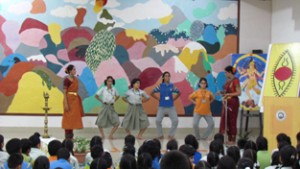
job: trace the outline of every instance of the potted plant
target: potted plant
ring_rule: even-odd
[[[86,153],[89,148],[89,146],[90,140],[87,139],[83,137],[75,137],[74,142],[74,155],[78,160],[78,162],[82,164],[83,163],[84,163]]]

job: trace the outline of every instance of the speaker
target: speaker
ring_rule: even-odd
[[[253,49],[252,52],[254,54],[263,54],[263,50],[259,49]]]

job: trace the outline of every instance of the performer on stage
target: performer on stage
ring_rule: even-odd
[[[137,78],[136,78],[131,81],[131,89],[127,91],[125,95],[122,99],[129,104],[129,107],[127,112],[124,117],[124,119],[122,123],[122,126],[126,131],[129,136],[131,134],[130,130],[140,130],[137,136],[138,139],[143,139],[142,135],[145,131],[149,125],[149,121],[147,115],[144,110],[142,104],[143,103],[149,100],[149,96],[143,90],[139,89],[141,81]]]
[[[103,87],[96,93],[95,98],[101,102],[103,103],[103,108],[101,112],[99,112],[98,117],[95,124],[98,125],[99,131],[102,138],[106,138],[104,133],[103,128],[106,128],[113,127],[110,133],[109,138],[109,139],[113,139],[113,135],[118,128],[120,123],[118,115],[114,108],[114,103],[119,99],[119,95],[116,89],[113,85],[115,85],[115,81],[113,77],[112,76],[108,76],[104,82],[105,86]],[[102,99],[99,97],[102,96]]]
[[[76,71],[76,69],[74,65],[68,65],[65,71],[68,75],[65,79],[63,83],[64,98],[63,102],[64,110],[62,121],[62,126],[65,130],[65,138],[68,139],[73,139],[74,133],[73,135],[73,130],[76,129],[82,129],[83,127],[82,118],[84,115],[84,113],[81,99],[77,92],[79,87],[79,82],[77,78],[75,77]]]
[[[207,89],[208,86],[206,78],[201,78],[199,81],[198,85],[200,88],[189,96],[190,101],[195,104],[193,122],[193,126],[196,138],[199,140],[200,139],[207,139],[210,135],[212,132],[214,128],[214,122],[211,111],[210,106],[211,102],[213,102],[214,98],[213,94]],[[203,136],[201,137],[200,138],[199,127],[199,121],[203,116],[206,121],[208,126]]]
[[[237,131],[237,119],[239,108],[239,100],[238,96],[240,96],[241,95],[240,80],[233,75],[236,73],[236,69],[231,66],[227,66],[225,69],[225,74],[227,78],[227,82],[224,86],[224,92],[222,93],[223,97],[223,106],[221,121],[220,128],[220,133],[224,134],[225,130],[225,125],[227,125],[228,143],[228,144],[232,145],[235,144]],[[225,124],[225,122],[226,112],[227,112],[227,124]],[[227,111],[225,109],[225,107],[227,107]],[[227,104],[227,106],[225,105],[224,104]]]
[[[178,118],[176,110],[174,106],[174,101],[178,98],[179,98],[180,94],[179,90],[176,88],[174,84],[170,82],[170,80],[171,76],[169,72],[164,72],[162,75],[162,83],[158,86],[154,88],[151,94],[151,96],[157,100],[159,100],[159,104],[158,111],[156,117],[156,122],[158,137],[159,139],[163,139],[162,122],[163,119],[166,113],[167,113],[172,122],[172,126],[168,137],[169,139],[173,139],[175,135],[178,124]],[[159,92],[159,97],[155,94]]]

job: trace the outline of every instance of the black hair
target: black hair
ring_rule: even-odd
[[[256,140],[256,144],[258,152],[259,151],[268,150],[268,141],[265,137],[261,136],[259,136]]]
[[[104,151],[102,145],[96,145],[92,147],[91,152],[91,157],[94,159],[98,158],[102,156]]]
[[[300,132],[298,132],[296,136],[297,141],[299,142],[300,140]],[[1,142],[0,141],[0,143],[1,143]]]
[[[186,136],[184,141],[186,145],[187,144],[188,144],[194,147],[195,151],[196,150],[199,148],[199,144],[195,136],[190,134]]]
[[[36,132],[31,136],[29,138],[30,142],[31,140],[31,145],[33,148],[37,148],[37,147],[40,143],[41,142],[40,139],[40,134],[37,132]]]
[[[74,155],[74,150],[73,152],[74,145],[73,141],[70,139],[65,139],[62,143],[62,147],[63,147],[67,148],[72,155]]]
[[[209,148],[209,152],[214,152],[218,154],[223,154],[224,156],[224,148],[220,141],[218,140],[214,140],[210,143]]]
[[[287,145],[289,145],[291,144],[286,141],[282,141],[280,142],[279,142],[278,146],[278,150],[279,150],[283,147]]]
[[[17,167],[21,165],[23,162],[23,158],[22,154],[18,153],[14,153],[10,155],[7,161],[7,164],[10,169],[17,169]]]
[[[227,156],[223,156],[219,161],[217,169],[236,169],[236,165],[234,161],[231,157]]]
[[[75,66],[71,64],[67,66],[65,70],[66,75],[67,74],[70,74],[70,71],[72,71],[74,67]]]
[[[152,165],[152,160],[153,160],[150,154],[148,153],[143,153],[139,155],[138,158],[137,163],[138,169],[151,169]]]
[[[207,160],[208,164],[210,164],[211,167],[216,167],[219,161],[219,155],[217,153],[213,152],[209,152],[207,156]]]
[[[280,156],[279,151],[274,151],[276,152],[273,152],[271,159],[271,165],[279,165],[280,163]]]
[[[177,150],[175,150],[165,153],[160,162],[160,169],[176,169],[174,168],[183,169],[191,169],[192,167],[191,163],[187,156],[181,152]]]
[[[93,136],[91,140],[90,141],[90,150],[91,150],[93,146],[97,145],[101,145],[103,148],[103,145],[102,138],[98,136]]]
[[[130,154],[134,156],[135,156],[135,153],[136,151],[134,146],[130,144],[126,145],[123,147],[123,154]]]
[[[141,146],[139,150],[142,150],[137,153],[140,154],[144,152],[146,152],[150,154],[153,159],[158,156],[160,150],[157,144],[154,140],[148,140],[144,142],[142,146]]]
[[[21,149],[21,140],[17,138],[12,138],[14,139],[10,139],[6,144],[6,149],[7,153],[11,155],[12,154],[16,153],[20,153]]]
[[[185,145],[181,145],[179,148],[179,152],[180,151],[186,155],[187,155],[188,159],[189,158],[193,157],[196,151],[194,147],[188,144],[183,144]]]
[[[25,138],[21,139],[21,141],[22,153],[26,154],[30,151],[31,147],[31,143],[29,139]]]
[[[244,149],[245,145],[247,141],[246,139],[242,138],[240,138],[237,142],[237,144],[240,149]]]
[[[287,145],[285,146],[279,150],[280,157],[281,161],[283,167],[293,167],[295,164],[297,158],[297,154],[296,150],[293,146],[289,145]]]
[[[200,85],[201,81],[205,81],[206,85],[206,88],[208,88],[208,83],[206,78],[202,77],[201,77],[198,83],[198,87],[200,87]]]
[[[285,141],[289,143],[290,145],[291,143],[291,141],[289,136],[288,136],[284,133],[279,133],[276,137],[277,142],[278,144],[283,141]]]
[[[107,82],[110,78],[112,80],[112,84],[115,85],[115,79],[111,76],[107,76],[107,77],[104,81],[104,85],[107,86]]]
[[[201,160],[195,165],[194,169],[211,169],[211,166],[207,161]]]
[[[241,157],[240,156],[240,151],[238,147],[236,146],[232,146],[228,148],[227,151],[227,155],[231,157],[231,158],[235,161],[236,165]]]
[[[52,156],[56,156],[59,149],[63,147],[61,142],[58,140],[52,140],[48,145],[48,151],[51,157]]]
[[[156,145],[157,149],[156,150],[158,158],[160,161],[161,155],[161,143],[159,139],[155,138],[153,140]]]
[[[70,158],[70,154],[69,150],[63,147],[64,148],[60,148],[57,152],[57,159],[63,159],[68,160]]]
[[[252,150],[257,151],[257,148],[256,143],[251,140],[248,140],[245,145],[244,148],[244,150],[249,149],[254,149]]]
[[[4,139],[3,135],[0,134],[0,151],[3,151],[2,146],[3,148],[4,143]]]
[[[110,167],[108,166],[106,160],[103,158],[99,158],[101,157],[94,159],[91,164],[89,168],[92,169],[106,169]]]
[[[177,150],[178,148],[178,143],[176,139],[172,139],[168,141],[166,145],[166,149],[169,151],[173,150]]]
[[[162,75],[162,81],[164,84],[164,78],[167,73],[170,77],[172,75],[167,71],[165,71]]]
[[[119,163],[120,169],[137,169],[137,163],[135,157],[129,154],[124,154],[126,155],[123,155],[120,161],[120,165]]]
[[[34,162],[33,169],[48,169],[50,168],[50,164],[49,159],[45,156],[39,156]]]
[[[104,152],[102,158],[104,158],[105,159],[107,164],[107,168],[110,168],[112,166],[112,162],[113,163],[111,154],[108,152]]]
[[[224,144],[224,139],[225,141],[224,136],[222,133],[218,133],[214,135],[214,140],[218,140],[222,143],[220,144]]]
[[[134,84],[138,82],[142,83],[140,82],[142,81],[138,78],[135,78],[131,80],[131,82],[130,87],[133,88]]]
[[[238,163],[238,169],[245,169],[246,167],[253,168],[254,164],[254,163],[250,158],[244,157],[240,159]]]
[[[243,158],[244,157],[250,158],[255,164],[257,161],[257,155],[255,150],[251,149],[246,149],[243,154]]]
[[[129,145],[129,144],[134,146],[135,144],[135,137],[132,135],[127,135],[124,139],[124,145]]]
[[[234,75],[236,73],[236,69],[232,66],[229,66],[225,67],[224,71],[225,69],[225,71],[230,73]]]

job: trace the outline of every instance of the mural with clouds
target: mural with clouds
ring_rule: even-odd
[[[98,113],[102,106],[94,97],[97,90],[103,86],[103,81],[108,75],[112,75],[116,80],[116,87],[121,96],[125,93],[132,79],[137,77],[142,80],[141,88],[148,93],[161,82],[161,73],[168,70],[171,74],[171,79],[183,94],[175,103],[179,115],[192,115],[193,105],[188,99],[188,95],[193,92],[200,77],[207,77],[209,84],[209,89],[214,93],[221,89],[225,81],[223,68],[231,63],[230,53],[237,53],[237,33],[238,1],[222,0],[130,0],[61,0],[57,1],[35,0],[2,0],[0,8],[0,114],[22,113],[27,114],[43,114],[42,108],[44,104],[43,92],[50,93],[49,106],[51,107],[50,114],[61,114],[63,110],[62,82],[66,75],[64,71],[68,64],[75,64],[80,82],[80,94],[83,100],[84,109],[86,114]],[[151,98],[144,106],[149,115],[156,114],[158,102]],[[212,104],[213,114],[219,116],[222,104],[220,96]],[[120,98],[116,104],[117,113],[123,114],[126,110],[127,106]]]

